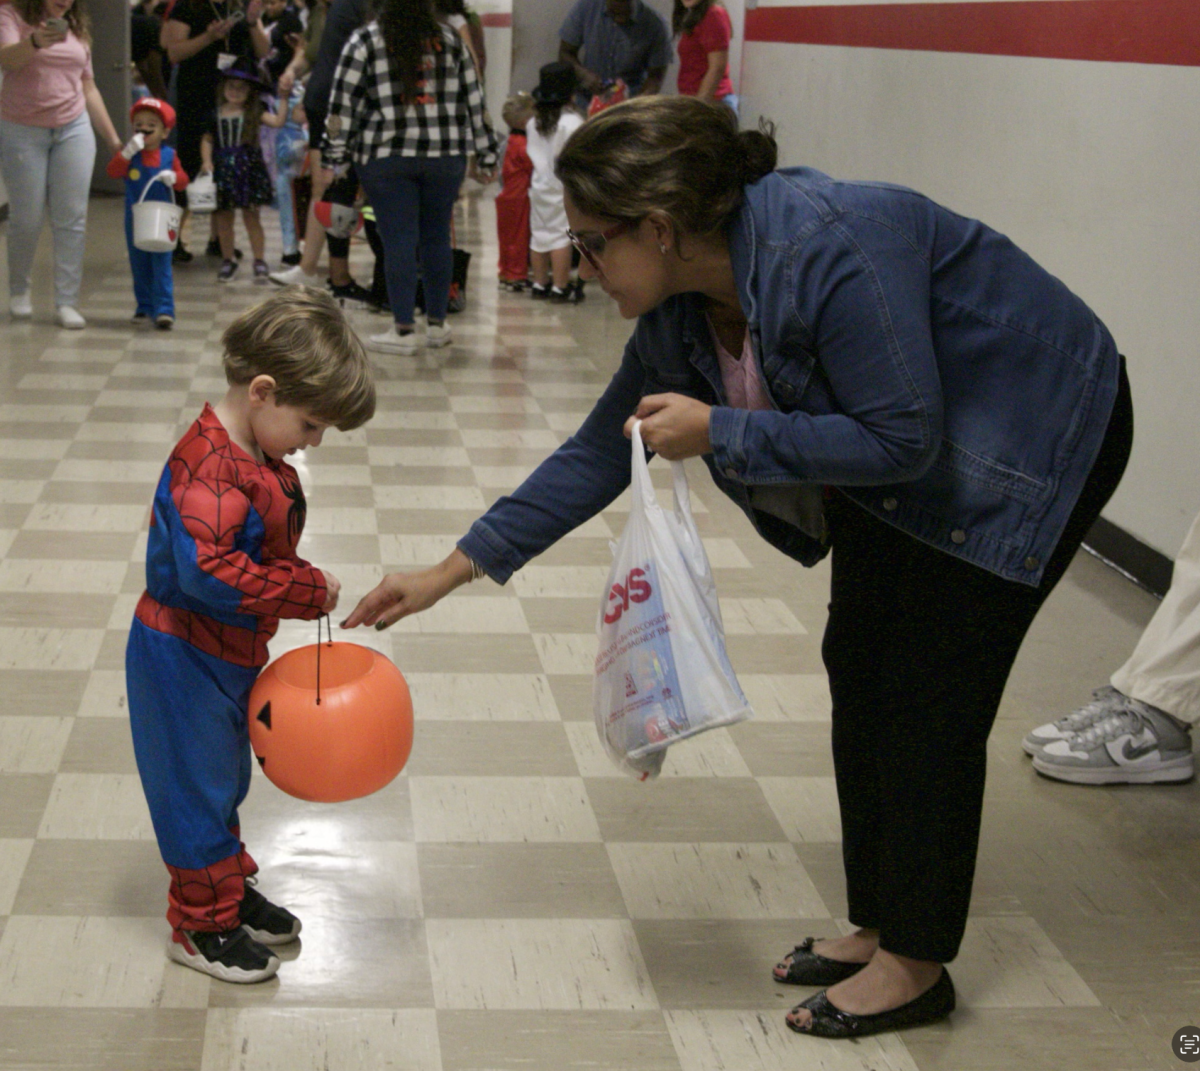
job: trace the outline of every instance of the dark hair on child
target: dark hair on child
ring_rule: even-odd
[[[742,204],[744,188],[773,172],[778,156],[773,124],[763,120],[757,130],[739,131],[735,114],[725,105],[686,96],[641,96],[601,111],[586,122],[571,137],[556,161],[555,170],[576,207],[585,215],[637,224],[653,211],[666,215],[680,233],[706,237],[724,228]]]
[[[554,133],[564,108],[564,104],[557,102],[535,102],[536,130],[547,138]]]
[[[388,55],[391,74],[402,85],[404,101],[413,101],[419,94],[419,85],[422,80],[423,56],[433,47],[441,47],[441,30],[429,0],[382,0],[378,8],[378,22]]]
[[[690,9],[685,6],[681,0],[674,0],[672,16],[672,29],[673,35],[678,36],[689,33],[697,26],[717,0],[701,0]]]

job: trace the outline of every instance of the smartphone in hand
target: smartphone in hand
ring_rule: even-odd
[[[64,34],[68,31],[69,27],[68,21],[64,18],[47,18],[44,24],[46,29],[51,32]]]

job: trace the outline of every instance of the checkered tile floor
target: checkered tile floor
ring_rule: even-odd
[[[642,786],[618,775],[599,750],[589,711],[594,608],[627,507],[620,500],[502,587],[478,582],[389,632],[355,637],[389,654],[409,677],[417,713],[416,745],[405,773],[373,798],[339,805],[302,804],[258,776],[242,815],[244,835],[263,868],[262,890],[301,915],[306,929],[275,981],[247,988],[222,984],[166,961],[165,882],[130,751],[121,670],[126,627],[141,586],[147,506],[167,450],[205,401],[223,392],[217,349],[225,324],[263,293],[246,278],[221,287],[204,257],[177,272],[178,328],[170,335],[135,330],[117,201],[93,203],[82,333],[49,325],[47,250],[39,260],[33,324],[0,324],[0,1068],[480,1071],[696,1071],[1171,1068],[1170,1036],[1200,1013],[1200,794],[1196,787],[1088,790],[1038,780],[1016,747],[1027,727],[1073,708],[1126,656],[1154,602],[1085,555],[1047,606],[1015,671],[997,729],[974,914],[954,973],[962,1008],[948,1024],[847,1045],[793,1036],[782,1013],[806,993],[773,984],[769,967],[802,936],[845,928],[836,799],[828,747],[829,700],[820,655],[828,572],[801,570],[763,544],[697,465],[690,465],[698,519],[717,576],[732,658],[758,717],[674,748],[661,781]],[[302,552],[340,577],[347,606],[388,571],[439,561],[472,519],[574,430],[614,368],[629,329],[595,287],[583,307],[548,307],[494,289],[494,211],[476,193],[458,206],[459,243],[474,251],[468,311],[454,318],[455,345],[413,358],[381,358],[379,416],[354,434],[332,434],[300,464],[311,502]],[[313,625],[285,625],[272,653],[315,640]],[[382,330],[385,320],[354,312],[360,330]],[[365,247],[355,247],[356,274],[370,277]]]

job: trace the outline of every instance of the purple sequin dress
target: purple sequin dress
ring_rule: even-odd
[[[227,210],[268,205],[274,203],[274,184],[259,145],[243,143],[244,116],[239,114],[230,116],[217,116],[215,120],[214,178],[217,189],[217,209]]]

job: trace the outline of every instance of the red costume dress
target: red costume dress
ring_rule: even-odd
[[[528,275],[530,240],[530,211],[529,192],[533,169],[533,165],[526,151],[527,138],[524,131],[512,130],[509,135],[502,167],[502,189],[496,198],[497,229],[500,251],[498,269],[501,282],[524,281]]]

